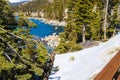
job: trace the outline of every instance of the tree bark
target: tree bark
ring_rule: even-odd
[[[83,23],[82,35],[82,43],[85,43],[86,39],[85,41],[85,25]]]
[[[97,4],[95,4],[92,10],[92,12],[96,12],[97,6]]]
[[[119,21],[120,17],[120,4],[119,2],[118,7],[117,18]]]
[[[104,32],[104,40],[108,39],[106,37],[107,32],[106,31],[107,24],[107,20],[108,8],[109,0],[106,0],[106,5],[105,12],[105,16],[103,28]]]
[[[49,62],[47,62],[45,66],[46,66],[46,69],[43,69],[44,71],[42,78],[42,80],[48,80],[51,73],[54,61],[55,57],[55,53],[53,51],[50,55],[50,58]],[[40,80],[41,80],[41,79],[40,78]]]

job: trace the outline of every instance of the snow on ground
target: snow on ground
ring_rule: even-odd
[[[116,36],[112,38],[108,41],[99,45],[99,46],[89,48],[81,50],[82,51],[72,52],[65,54],[56,55],[54,65],[54,67],[59,66],[59,71],[54,74],[51,74],[49,78],[49,80],[90,80],[94,79],[95,75],[101,71],[110,60],[117,52],[119,49],[120,51],[120,34],[116,35]],[[75,59],[73,60],[69,59],[72,57]]]

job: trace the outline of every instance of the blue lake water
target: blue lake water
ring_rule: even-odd
[[[31,21],[32,21],[38,26],[35,28],[31,28],[30,33],[31,34],[37,36],[41,38],[45,38],[43,37],[51,35],[54,33],[59,34],[59,33],[64,31],[64,28],[59,26],[57,27],[58,26],[54,26],[47,24],[46,25],[43,21],[35,19],[31,19]]]
[[[36,28],[32,27],[34,28],[31,28],[30,33],[31,34],[38,37],[39,38],[44,38],[46,36],[52,35],[54,33],[59,34],[59,33],[64,31],[64,27],[60,26],[54,26],[47,24],[40,20],[34,19],[29,19],[37,25],[37,27]],[[53,51],[53,48],[52,47],[45,44],[45,48],[47,49],[49,53]]]

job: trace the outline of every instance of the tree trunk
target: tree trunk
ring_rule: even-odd
[[[115,28],[112,35],[113,36],[115,36],[116,30]]]
[[[84,44],[86,40],[85,39],[85,25],[83,23],[82,35],[82,41]]]
[[[97,6],[97,4],[95,4],[92,10],[92,12],[96,12]]]
[[[120,4],[119,2],[118,7],[117,18],[119,21],[120,17]]]
[[[108,8],[109,0],[106,1],[106,2],[105,15],[104,23],[103,27],[104,33],[104,40],[108,39],[106,38],[106,34],[108,32],[106,32],[107,20]]]
[[[43,69],[44,71],[43,75],[42,78],[43,76],[42,80],[48,80],[52,70],[55,57],[55,55],[53,51],[50,55],[50,60],[46,63],[45,67],[46,65],[46,69]],[[40,78],[40,80],[41,80],[41,79]]]
[[[40,13],[39,15],[40,12],[38,8],[37,12],[37,16],[40,17]]]

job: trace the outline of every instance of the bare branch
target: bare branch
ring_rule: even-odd
[[[22,38],[12,33],[6,31],[5,29],[1,28],[0,29],[1,30],[5,32],[10,35],[14,36],[16,38],[23,40]]]
[[[21,59],[21,57],[17,51],[8,43],[6,42],[0,37],[0,40],[8,47],[12,49],[10,50],[13,50]]]
[[[8,59],[11,63],[13,63],[11,59],[8,55],[9,54],[5,53],[4,54]]]

